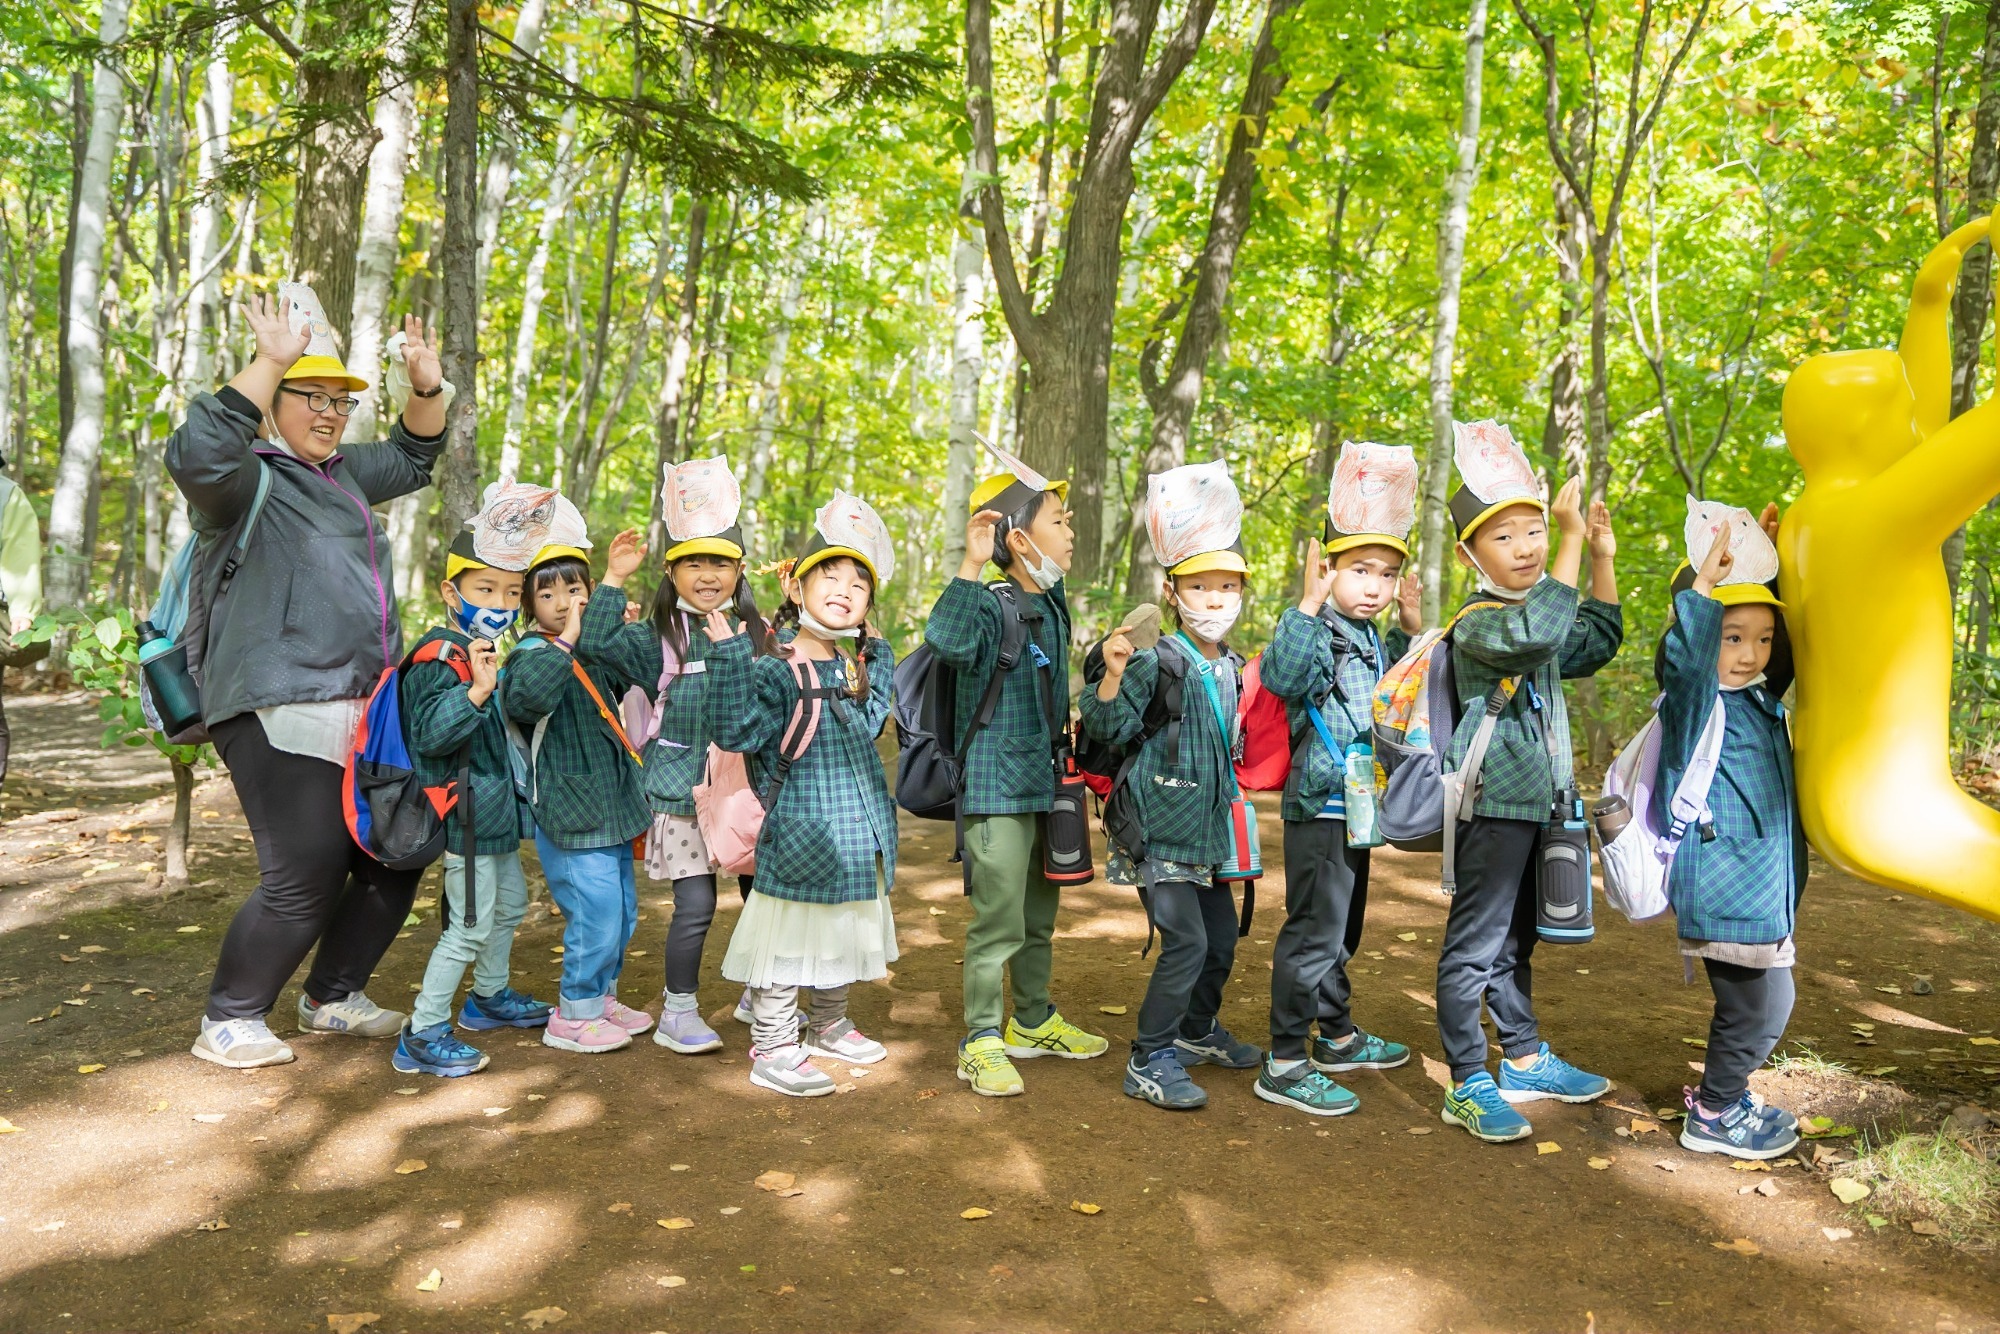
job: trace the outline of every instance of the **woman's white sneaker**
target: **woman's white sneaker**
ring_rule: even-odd
[[[384,1009],[368,998],[364,991],[356,991],[339,1000],[317,1003],[302,992],[298,1003],[298,1016],[302,1031],[342,1033],[362,1037],[386,1037],[399,1035],[407,1018],[403,1013]]]
[[[234,1019],[223,1021],[212,1021],[203,1017],[200,1035],[190,1050],[195,1057],[229,1068],[242,1069],[263,1067],[291,1062],[296,1058],[291,1048],[273,1034],[263,1019]]]

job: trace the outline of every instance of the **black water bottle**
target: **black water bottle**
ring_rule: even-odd
[[[189,672],[185,645],[175,643],[148,621],[142,621],[136,627],[139,643],[139,659],[146,687],[163,734],[172,737],[191,728],[203,720],[199,688]]]
[[[1539,938],[1550,943],[1586,943],[1594,938],[1589,827],[1580,795],[1572,787],[1559,794],[1554,817],[1544,828],[1537,864],[1536,928]]]

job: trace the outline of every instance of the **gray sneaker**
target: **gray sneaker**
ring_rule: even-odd
[[[854,1064],[873,1064],[885,1059],[888,1053],[886,1047],[862,1033],[848,1018],[843,1017],[823,1029],[806,1028],[804,1045],[808,1053]]]
[[[232,1069],[248,1069],[287,1063],[295,1059],[292,1049],[273,1034],[263,1019],[234,1019],[217,1022],[203,1018],[201,1034],[190,1050],[195,1057]]]
[[[795,1044],[769,1052],[753,1050],[751,1054],[752,1068],[750,1077],[753,1084],[788,1096],[811,1097],[831,1094],[836,1090],[833,1079],[812,1065],[804,1048]]]
[[[363,991],[356,991],[339,1000],[316,1004],[302,992],[297,1006],[301,1031],[341,1033],[364,1037],[389,1037],[399,1035],[407,1018],[403,1013],[384,1009],[369,999]]]

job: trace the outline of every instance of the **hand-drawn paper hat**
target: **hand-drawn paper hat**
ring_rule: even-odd
[[[446,579],[454,578],[464,570],[484,566],[516,572],[527,570],[539,552],[550,544],[560,496],[555,490],[503,478],[485,487],[480,511],[472,517],[452,543],[447,554]]]
[[[851,557],[865,566],[873,577],[878,589],[893,578],[895,566],[894,542],[878,514],[865,500],[838,489],[831,500],[818,510],[805,553],[794,564],[790,572],[793,578],[799,578],[816,565],[837,557]]]
[[[1507,428],[1491,418],[1471,423],[1454,422],[1454,457],[1462,482],[1451,498],[1449,507],[1460,542],[1468,539],[1478,527],[1501,510],[1515,504],[1531,504],[1547,513],[1538,476]]]
[[[740,487],[723,455],[663,466],[663,516],[670,544],[663,558],[668,563],[690,556],[707,554],[740,561],[745,555],[744,538],[738,522],[742,500]]]
[[[548,521],[547,534],[543,544],[535,553],[530,563],[530,569],[555,559],[567,556],[589,564],[589,550],[592,546],[583,517],[571,501],[557,492],[553,497],[553,509]]]
[[[1017,457],[975,432],[975,438],[992,455],[1003,471],[987,477],[972,490],[968,512],[975,514],[992,509],[1004,516],[1017,513],[1039,494],[1053,490],[1061,500],[1066,500],[1069,488],[1068,481],[1050,481]]]
[[[1408,556],[1407,536],[1414,521],[1419,481],[1419,467],[1412,448],[1365,442],[1343,442],[1328,493],[1324,548],[1327,555],[1365,545],[1387,545]]]
[[[279,284],[276,297],[292,331],[308,330],[311,337],[304,354],[283,375],[283,380],[319,379],[344,381],[349,389],[358,391],[370,387],[367,380],[349,371],[342,362],[332,335],[332,328],[319,298],[309,285],[288,280]]]
[[[1215,571],[1247,572],[1239,540],[1244,507],[1225,463],[1220,460],[1175,468],[1149,477],[1145,522],[1156,559],[1172,577]]]
[[[1715,600],[1729,606],[1754,603],[1783,606],[1768,586],[1779,574],[1779,558],[1770,539],[1749,509],[1700,500],[1688,495],[1684,537],[1689,575],[1685,586],[1692,587],[1692,575],[1707,558],[1717,537],[1727,537],[1734,560],[1730,571],[1712,593]],[[1719,535],[1714,531],[1719,524],[1725,531]],[[1677,586],[1680,572],[1676,571]]]

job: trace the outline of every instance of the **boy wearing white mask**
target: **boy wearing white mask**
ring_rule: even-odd
[[[1089,734],[1112,745],[1136,744],[1137,752],[1126,778],[1145,839],[1143,859],[1135,869],[1161,948],[1140,1009],[1124,1082],[1125,1093],[1171,1111],[1205,1106],[1207,1095],[1186,1073],[1189,1064],[1212,1063],[1229,1069],[1249,1069],[1261,1063],[1261,1050],[1232,1036],[1216,1018],[1240,931],[1230,887],[1217,876],[1232,860],[1231,804],[1239,794],[1234,774],[1235,726],[1243,660],[1223,643],[1240,615],[1248,570],[1240,546],[1241,502],[1222,462],[1182,467],[1150,479],[1147,520],[1156,556],[1168,572],[1162,592],[1180,627],[1155,648],[1137,652],[1122,626],[1103,645],[1104,676],[1081,700],[1082,725]],[[1180,727],[1145,728],[1169,654],[1183,681]]]

